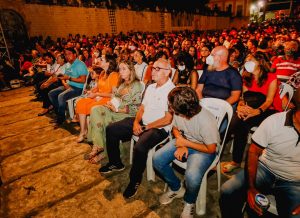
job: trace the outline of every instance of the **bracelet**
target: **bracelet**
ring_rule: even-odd
[[[72,81],[70,75],[69,77],[69,81]]]
[[[264,112],[262,108],[258,108],[260,112],[261,115],[263,112]]]

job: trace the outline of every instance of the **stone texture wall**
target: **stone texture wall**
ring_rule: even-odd
[[[109,10],[96,8],[72,7],[52,6],[32,4],[26,4],[21,0],[0,0],[0,9],[12,9],[19,13],[24,19],[26,27],[30,36],[43,35],[44,37],[49,35],[53,37],[65,37],[70,33],[75,34],[77,33],[89,35],[96,35],[99,33],[117,33],[121,31],[125,32],[130,31],[149,31],[153,32],[179,30],[190,29],[211,30],[227,28],[230,24],[229,18],[215,17],[209,17],[197,15],[192,16],[192,21],[190,26],[172,26],[172,17],[170,13],[150,12],[140,12],[125,10],[118,10],[114,11],[113,16]],[[180,22],[181,18],[179,14],[177,18]]]

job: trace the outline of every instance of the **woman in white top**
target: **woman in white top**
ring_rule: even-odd
[[[47,81],[44,82],[40,87],[40,94],[42,98],[44,110],[40,113],[39,112],[38,116],[42,116],[48,113],[53,107],[49,99],[48,94],[50,91],[62,85],[60,80],[56,77],[65,73],[66,65],[66,60],[63,54],[59,54],[56,59],[56,63],[49,66],[50,71],[47,71],[47,73],[50,76]]]
[[[145,63],[145,59],[146,59],[144,54],[143,51],[139,50],[136,50],[134,53],[134,61],[137,63],[134,66],[137,77],[139,80],[144,82],[144,80],[148,65],[149,64]]]
[[[101,63],[101,57],[100,53],[101,54],[99,50],[97,48],[93,50],[92,61],[92,67],[93,69],[102,68],[100,67]]]

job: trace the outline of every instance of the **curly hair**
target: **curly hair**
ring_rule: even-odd
[[[201,106],[200,106],[198,97],[196,93],[192,88],[185,86],[183,87],[176,87],[172,90],[171,91],[168,96],[168,100],[170,109],[174,111],[175,114],[178,114],[183,115],[189,119],[191,118],[197,114],[201,111]]]
[[[189,53],[185,52],[180,52],[178,55],[177,60],[176,58],[176,63],[180,63],[183,62],[188,70],[190,71],[193,70],[194,66],[193,58],[192,57]]]
[[[259,63],[260,73],[258,80],[258,86],[261,87],[267,79],[268,75],[269,71],[270,73],[270,68],[266,58],[264,54],[261,52],[257,52],[253,54],[250,55]],[[245,73],[243,77],[244,82],[247,87],[249,87],[251,86],[254,79],[254,75],[251,73]]]

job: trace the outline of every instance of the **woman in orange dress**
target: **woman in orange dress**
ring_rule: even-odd
[[[117,68],[117,64],[115,58],[111,55],[107,54],[101,58],[101,61],[100,65],[103,70],[100,75],[98,81],[97,88],[93,92],[89,92],[87,97],[79,100],[76,106],[76,112],[79,116],[80,128],[80,133],[77,139],[77,142],[82,142],[86,136],[87,132],[87,120],[86,118],[90,113],[92,107],[106,104],[111,98],[113,89],[117,86],[119,79],[119,74],[120,73],[116,72]]]

